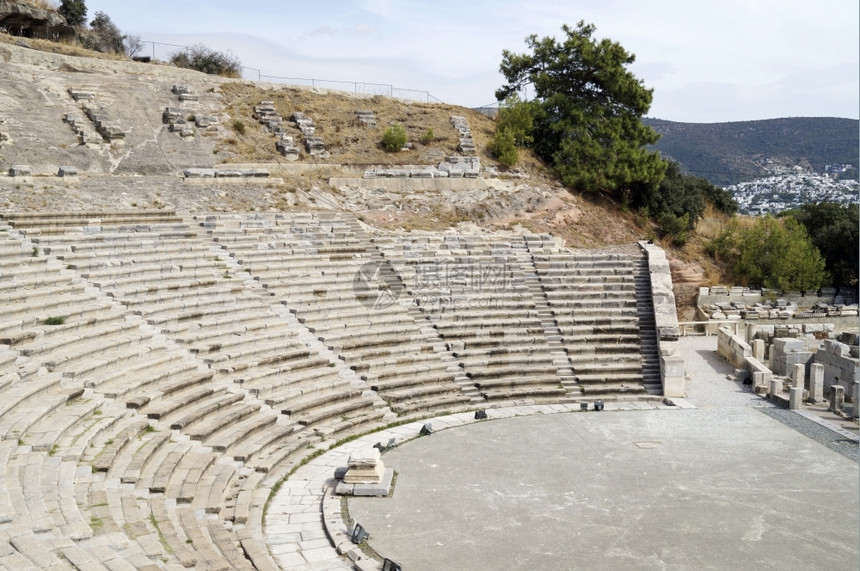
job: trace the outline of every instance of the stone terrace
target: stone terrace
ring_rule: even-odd
[[[169,211],[54,214],[4,214],[0,220],[0,452],[5,469],[0,480],[0,565],[12,568],[277,568],[262,538],[263,509],[271,490],[303,457],[337,439],[384,426],[392,421],[452,411],[537,403],[572,404],[589,397],[659,399],[659,379],[649,285],[640,252],[590,253],[564,250],[547,236],[376,235],[348,214],[321,212],[180,217]]]

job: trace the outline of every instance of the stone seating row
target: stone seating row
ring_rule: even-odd
[[[637,299],[634,284],[635,263],[628,255],[569,252],[560,252],[551,256],[537,255],[533,258],[536,274],[541,282],[550,309],[572,366],[574,375],[584,394],[596,395],[644,392]]]
[[[554,399],[567,394],[560,384],[567,372],[555,362],[557,357],[548,343],[534,300],[524,285],[524,277],[521,272],[521,254],[505,244],[496,244],[478,237],[462,240],[449,240],[442,259],[435,244],[415,244],[383,250],[403,277],[407,290],[453,352],[455,359],[467,377],[486,399],[515,400],[523,398]],[[524,359],[513,358],[504,350],[520,347],[528,357]],[[498,383],[490,390],[478,382],[490,376]],[[399,258],[400,251],[414,254],[407,258]],[[482,312],[482,305],[491,309]]]
[[[169,423],[173,426],[182,426],[182,428],[170,430],[187,430],[183,434],[194,447],[195,437],[213,451],[222,451],[229,455],[232,448],[234,458],[238,458],[243,462],[254,461],[253,448],[249,449],[244,445],[249,442],[258,445],[262,453],[264,448],[271,451],[260,455],[258,459],[259,463],[253,469],[267,471],[277,466],[306,446],[307,437],[288,446],[282,441],[284,436],[292,436],[296,427],[290,422],[280,424],[277,420],[288,418],[275,411],[265,414],[248,414],[259,409],[260,405],[244,404],[238,401],[232,405],[222,406],[234,397],[224,397],[217,401],[219,405],[209,410],[213,411],[216,409],[225,411],[225,414],[206,421],[202,410],[206,405],[197,409],[201,416],[196,419],[189,419],[187,413],[181,417],[178,410],[173,410],[163,417],[149,419],[146,424],[136,423],[119,430],[114,438],[94,461],[98,472],[109,465],[118,467],[124,462],[119,458],[128,447],[122,447],[119,443],[128,442],[135,438],[146,436],[148,431],[145,426],[154,427],[154,434],[166,435],[163,428],[159,428],[161,423]],[[308,428],[302,430],[309,431],[308,435],[314,435],[321,428],[323,434],[335,434],[339,431],[350,429],[361,423],[361,419],[352,413],[359,412],[351,403],[350,408],[341,405],[324,410],[319,407],[312,407],[313,400],[309,399],[300,403],[305,414],[300,425]],[[166,395],[171,397],[180,396],[186,397],[196,389],[184,392],[178,391],[155,390],[152,394],[137,396],[143,391],[135,390],[129,391],[129,400],[135,407],[130,409],[137,418],[144,419],[148,407],[152,409],[159,400]],[[232,537],[227,529],[221,525],[213,526],[212,522],[195,523],[188,517],[179,517],[179,525],[173,520],[162,522],[163,527],[172,521],[180,539],[195,537],[197,533],[213,529],[222,533],[228,533],[228,537]],[[91,506],[92,519],[88,520],[82,516],[84,522],[99,521],[103,529],[110,528],[118,531],[122,529],[126,522],[122,526],[118,524],[111,525],[106,522],[107,511],[97,506],[103,502],[92,500],[87,503]],[[179,500],[185,500],[190,495],[187,489],[183,491],[178,482],[193,481],[187,475],[199,473],[194,471],[195,462],[187,471],[181,470],[174,474],[182,474],[174,480],[173,489],[179,497],[170,499],[167,504]],[[161,366],[147,367],[144,360],[139,360],[132,372],[142,373],[148,369],[159,369],[163,374],[170,370],[171,361],[161,352],[159,359]],[[366,415],[369,423],[379,420],[385,413],[371,404]],[[88,412],[95,413],[94,405],[89,405],[88,410],[68,408],[67,411],[79,410],[75,413],[63,416],[67,419],[74,419],[79,415],[84,416]],[[207,384],[212,377],[210,372],[190,382],[192,386],[202,386]],[[255,539],[251,537],[235,538],[231,539],[235,549],[240,544],[253,545]],[[171,553],[163,550],[151,549],[145,552],[152,556],[158,554],[169,559],[174,557]],[[64,401],[59,398],[50,402],[52,410],[60,410],[65,408],[59,404]],[[35,423],[60,424],[56,421],[49,423],[46,415],[42,415]],[[235,562],[245,557],[238,552],[229,551]],[[62,377],[55,375],[46,390],[60,381]],[[153,389],[159,389],[164,386],[160,381],[149,383]],[[152,477],[159,473],[164,476],[167,468],[161,467],[161,472],[157,469],[152,473]],[[186,371],[200,375],[200,370],[186,366]],[[101,387],[93,381],[88,390],[95,391]],[[333,414],[337,417],[327,426],[322,426]],[[210,554],[199,560],[211,561],[216,557]],[[92,395],[110,398],[109,393],[101,394],[93,391]],[[119,376],[115,376],[118,382],[108,379],[106,383],[115,385],[120,381]],[[145,520],[133,523],[138,527],[147,525]],[[150,502],[150,513],[155,513],[156,505]],[[192,555],[203,550],[194,545]],[[158,441],[162,446],[167,440],[162,436]],[[131,475],[126,481],[137,480],[137,476]],[[250,512],[251,508],[245,504],[244,513]],[[213,497],[220,498],[221,494],[216,491]],[[239,519],[244,518],[247,522],[247,516],[239,515]],[[220,508],[215,504],[212,511]],[[47,442],[39,446],[48,447]],[[182,524],[188,529],[182,531]],[[250,498],[252,493],[244,494]],[[155,544],[150,541],[149,547]],[[222,430],[222,426],[230,427]],[[109,462],[107,458],[115,458]],[[226,503],[222,500],[218,500],[222,504]],[[168,488],[171,483],[168,478]],[[226,556],[222,554],[221,561]],[[151,523],[148,528],[152,531]],[[185,559],[186,563],[192,559]],[[13,352],[12,348],[6,351]],[[155,484],[156,489],[160,486]],[[174,553],[179,551],[175,548]],[[67,396],[62,396],[68,400]]]
[[[398,303],[379,313],[348,296],[350,280],[365,262],[387,261],[395,269],[409,266],[391,240],[371,243],[355,222],[339,215],[293,219],[269,217],[249,221],[247,231],[257,241],[217,242],[230,274],[241,270],[232,243],[253,249],[276,233],[320,248],[341,307],[326,318],[327,300],[310,301],[300,308],[273,304],[287,299],[244,292],[245,277],[224,284],[218,264],[176,265],[183,295],[171,300],[161,281],[135,293],[137,322],[117,289],[94,289],[92,282],[69,297],[91,301],[78,327],[100,329],[109,337],[123,337],[121,322],[137,323],[146,340],[95,354],[96,370],[79,361],[49,373],[20,351],[36,341],[30,337],[0,351],[0,363],[15,365],[14,378],[0,386],[0,394],[17,402],[10,409],[8,439],[0,441],[0,457],[8,455],[7,481],[0,482],[0,505],[17,506],[35,494],[41,498],[0,528],[0,541],[13,540],[3,529],[22,529],[16,540],[26,561],[59,566],[74,559],[83,565],[96,561],[158,562],[167,565],[241,567],[251,560],[256,568],[274,568],[261,536],[262,507],[273,483],[312,446],[327,438],[377,425],[389,413],[380,396],[403,416],[486,403],[562,402],[570,396],[559,373],[564,367],[547,335],[545,308],[527,285],[528,248],[495,244],[489,239],[428,242],[426,259],[440,243],[453,263],[508,261],[507,285],[493,292],[501,302],[482,325],[480,308],[444,312],[434,321],[410,303],[417,290],[405,282]],[[282,353],[288,360],[234,371],[227,366],[208,367],[202,357],[223,353],[225,363],[235,360],[229,351],[246,343],[230,339],[247,334],[239,313],[249,312],[248,339],[274,334],[291,340]],[[155,252],[179,241],[210,257],[203,244],[218,232],[204,235],[179,230],[179,238],[148,238],[148,244],[129,249],[97,248],[74,262],[94,271],[131,261],[145,248]],[[595,333],[592,353],[573,353],[585,385],[614,386],[615,395],[635,386],[635,371],[627,382],[629,363],[608,349],[610,360],[602,361],[604,380],[588,381],[586,363],[612,337],[622,346],[621,329]],[[174,321],[163,326],[147,320],[156,305],[171,304],[193,311],[218,298],[242,298],[241,310]],[[581,325],[632,327],[628,308],[617,308],[600,317],[578,308],[556,307],[558,319],[570,318],[570,335],[589,339]],[[32,263],[17,276],[48,286],[34,267],[80,285],[82,272],[63,268],[61,263]],[[74,253],[73,245],[89,236],[74,226],[59,236],[42,236],[36,224],[34,233],[50,251]],[[358,343],[332,355],[326,340],[355,342],[341,322],[372,330],[382,342]],[[31,259],[29,241],[0,237],[20,259]],[[121,242],[122,230],[104,225],[91,232]],[[97,314],[96,307],[113,307],[109,323],[86,321]],[[446,341],[439,328],[453,332],[464,326],[472,334]],[[409,318],[420,342],[399,344],[396,339],[411,331]],[[340,251],[341,241],[358,240],[363,249]],[[142,382],[124,388],[119,370]],[[524,374],[506,379],[499,371],[516,367]],[[102,553],[112,540],[118,547],[111,558]],[[374,327],[391,329],[392,335],[380,334]],[[267,347],[260,356],[279,356]],[[288,313],[293,308],[305,326]],[[160,281],[161,270],[148,275]],[[138,234],[129,226],[126,235]]]
[[[304,223],[289,223],[290,230],[301,228],[301,232],[288,232],[284,227],[282,236],[285,240],[300,239],[310,241],[317,251],[315,267],[303,263],[297,266],[281,265],[274,271],[266,261],[258,266],[257,260],[268,260],[273,250],[257,250],[253,242],[228,242],[228,251],[271,291],[276,292],[304,325],[347,362],[359,362],[363,354],[393,345],[406,345],[416,354],[431,349],[433,343],[417,326],[413,317],[402,307],[391,305],[380,311],[362,304],[357,298],[354,280],[361,265],[371,260],[368,256],[369,240],[345,221],[311,219]],[[453,383],[453,375],[447,372],[447,363],[437,360],[438,374],[420,380],[439,383],[445,386],[445,392],[460,392],[460,387]],[[360,374],[371,384],[389,369],[400,369],[399,364],[377,361],[371,366],[363,367]],[[248,229],[265,241],[267,234],[258,232],[260,220],[255,218]],[[280,258],[293,258],[289,251],[280,251]],[[379,395],[387,399],[384,388]],[[217,238],[217,230],[212,233]]]

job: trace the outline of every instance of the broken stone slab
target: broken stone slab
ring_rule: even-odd
[[[368,448],[361,448],[357,449],[351,453],[347,464],[349,468],[360,468],[375,467],[379,462],[381,458],[381,453],[379,449],[372,447]]]
[[[183,171],[184,178],[214,178],[216,172],[214,168],[188,168]]]
[[[163,123],[168,123],[175,122],[182,119],[182,110],[175,108],[169,107],[165,107],[163,111],[162,119]]]
[[[70,166],[60,166],[58,170],[57,176],[61,177],[74,176],[78,176],[78,171],[76,167]]]
[[[199,95],[187,93],[179,95],[179,100],[183,102],[194,102],[199,101]]]
[[[106,124],[102,123],[98,129],[100,134],[107,140],[111,141],[124,139],[126,134],[119,126],[111,124]]]
[[[32,174],[31,168],[29,165],[25,165],[19,164],[19,165],[11,165],[8,171],[8,175],[13,177],[22,176],[31,176]]]
[[[76,101],[89,101],[95,98],[95,93],[87,91],[73,88],[69,88],[68,92],[72,98]]]
[[[205,115],[200,116],[195,116],[195,123],[197,127],[201,128],[205,128],[211,125],[218,124],[220,122],[216,116]]]
[[[191,93],[187,86],[174,84],[171,90],[174,94],[179,95]]]

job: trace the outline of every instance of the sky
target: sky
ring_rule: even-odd
[[[157,44],[144,44],[143,54],[165,59],[174,48],[163,44],[188,45],[200,44],[238,56],[247,78],[296,83],[312,78],[317,86],[386,93],[387,86],[416,92],[395,92],[432,100],[470,107],[495,103],[495,90],[505,83],[499,69],[503,50],[525,54],[527,36],[563,38],[562,24],[573,26],[581,20],[596,26],[595,37],[613,39],[637,58],[628,69],[655,93],[648,116],[674,121],[707,123],[789,117],[858,117],[860,113],[860,4],[855,0],[377,0],[244,0],[86,0],[89,20],[99,11],[106,13],[123,32]]]

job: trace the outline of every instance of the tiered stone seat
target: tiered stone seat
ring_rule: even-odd
[[[455,382],[450,362],[437,353],[438,340],[433,332],[420,326],[405,308],[395,303],[374,304],[396,284],[388,281],[394,279],[373,246],[353,219],[340,215],[314,215],[255,217],[238,221],[230,219],[203,221],[204,226],[210,226],[214,237],[257,279],[290,309],[303,324],[350,365],[386,400],[395,412],[405,412],[405,402],[412,398],[409,412],[468,404],[469,398]],[[436,359],[425,361],[420,371],[406,367],[400,361],[383,359],[364,362],[370,354],[387,355],[398,351],[419,355],[433,355]],[[390,394],[386,381],[393,377],[411,378],[415,393],[403,385]],[[349,413],[350,405],[344,402],[326,405],[324,410]],[[435,385],[434,391],[425,391],[427,382]],[[319,396],[332,403],[340,398]]]
[[[245,368],[257,374],[290,373],[290,366],[308,361],[321,370],[317,378],[338,377],[327,359],[316,359],[296,336],[296,332],[260,296],[244,294],[241,279],[225,287],[219,283],[223,269],[211,261],[189,228],[134,224],[119,226],[66,224],[45,233],[36,219],[25,227],[36,243],[5,237],[0,249],[19,258],[18,264],[2,262],[16,271],[0,272],[0,282],[8,275],[11,292],[25,288],[28,294],[0,309],[0,324],[17,320],[5,330],[15,347],[1,346],[0,362],[12,365],[13,373],[4,372],[2,389],[8,405],[0,414],[4,437],[41,454],[51,464],[26,469],[55,475],[53,455],[86,465],[86,482],[79,469],[68,483],[75,492],[59,496],[60,510],[48,488],[60,486],[33,479],[11,491],[3,489],[11,505],[23,504],[40,487],[47,502],[15,520],[41,533],[54,528],[70,537],[88,540],[108,534],[130,534],[126,556],[185,563],[196,561],[223,567],[223,562],[244,560],[238,535],[214,552],[201,540],[213,531],[221,536],[232,533],[220,523],[188,517],[188,512],[174,509],[175,502],[189,501],[204,493],[212,513],[235,504],[228,492],[240,473],[232,461],[212,489],[200,483],[211,466],[193,460],[206,454],[242,462],[259,461],[251,470],[270,470],[300,455],[321,425],[325,435],[354,427],[332,412],[295,425],[242,388],[242,383],[222,371]],[[29,296],[44,289],[46,299],[64,283],[63,303],[50,309],[75,308],[77,313],[47,313],[37,305],[37,315],[23,307]],[[173,311],[185,311],[181,324],[167,320],[163,328],[180,343],[173,345],[148,326]],[[133,285],[123,289],[116,275],[142,262],[145,267]],[[161,270],[162,244],[176,278],[165,284]],[[170,527],[180,543],[193,538],[192,543],[163,546],[161,536]],[[120,340],[138,330],[144,333],[128,341],[129,350],[119,360]],[[216,307],[231,305],[249,321],[225,312],[219,317]],[[94,346],[74,360],[70,344]],[[139,491],[105,485],[115,477]],[[82,551],[73,555],[86,562],[91,544],[82,542]],[[44,319],[59,315],[65,322],[46,326]],[[215,316],[189,317],[195,307]],[[303,367],[309,384],[313,382],[312,366]],[[383,414],[364,401],[377,421]],[[127,302],[139,316],[122,311]],[[237,340],[248,332],[254,337],[245,343]],[[221,304],[208,304],[219,297],[228,300]],[[267,372],[263,362],[278,363]],[[47,374],[41,363],[57,369]],[[170,443],[179,430],[180,441]],[[214,371],[204,363],[211,358]],[[67,510],[66,522],[58,517]]]
[[[546,337],[532,294],[525,285],[521,266],[525,247],[520,241],[515,249],[511,243],[495,242],[478,237],[451,237],[443,239],[405,239],[382,249],[385,255],[402,275],[419,311],[433,323],[440,336],[451,350],[458,365],[484,398],[494,401],[566,401],[566,390],[561,386],[562,376]]]
[[[338,213],[201,217],[204,232],[168,213],[75,213],[45,217],[0,215],[0,454],[0,565],[15,568],[276,568],[262,538],[262,509],[272,485],[315,446],[335,435],[354,433],[406,415],[499,403],[564,402],[580,393],[610,395],[641,391],[642,361],[633,354],[644,345],[641,328],[648,311],[633,294],[645,290],[639,259],[625,254],[591,257],[536,242],[477,237],[379,237],[371,241],[353,218]],[[473,285],[459,269],[438,278],[438,261],[452,268],[481,267],[484,281]],[[577,379],[574,394],[564,377],[572,362]],[[434,307],[431,296],[447,301]]]
[[[572,364],[577,381],[586,395],[638,393],[644,392],[636,295],[634,281],[635,260],[633,256],[621,253],[593,253],[564,251],[549,255],[536,255],[534,263],[555,321]]]

